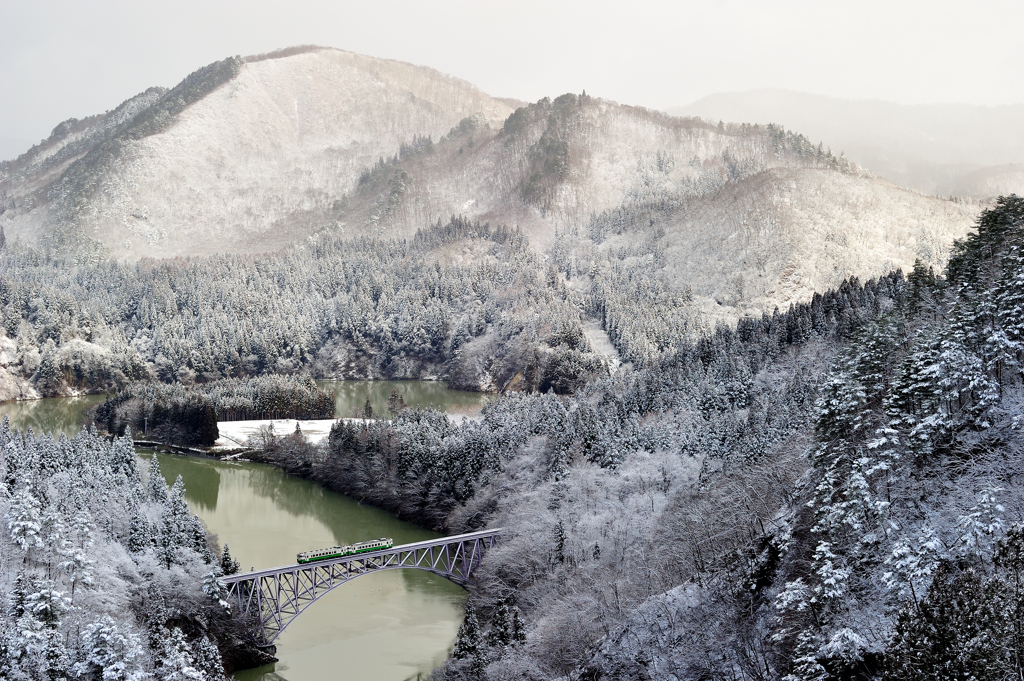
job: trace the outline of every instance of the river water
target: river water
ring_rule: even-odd
[[[425,677],[446,658],[461,622],[465,592],[445,579],[416,570],[397,570],[363,576],[323,597],[292,622],[276,641],[279,663],[234,674],[239,681],[320,681],[326,679],[363,679],[371,681],[398,681]],[[242,570],[294,563],[299,551],[387,536],[399,544],[432,538],[438,535],[401,521],[391,515],[265,465],[160,454],[161,469],[169,484],[181,474],[190,506],[242,564]],[[480,406],[482,395],[446,391],[442,382],[361,382],[321,382],[338,396],[338,416],[348,415],[341,409],[362,408],[368,396],[376,412],[385,413],[391,389],[398,389],[409,406],[433,406],[470,414]],[[14,428],[74,435],[80,428],[83,410],[105,399],[101,396],[0,403],[0,416],[8,415]],[[143,452],[139,455],[148,460],[151,454]]]
[[[445,410],[449,413],[474,415],[490,396],[479,393],[447,390],[446,383],[437,381],[316,381],[319,387],[336,395],[336,416],[340,418],[360,416],[368,398],[375,414],[388,416],[388,401],[394,389],[401,396],[408,407],[432,407]]]

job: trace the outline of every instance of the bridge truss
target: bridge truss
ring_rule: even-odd
[[[439,575],[461,586],[467,585],[486,550],[494,546],[502,530],[494,529],[397,546],[390,549],[302,564],[298,564],[222,577],[219,581],[227,587],[228,601],[237,612],[253,620],[257,624],[256,638],[260,645],[271,645],[290,623],[309,606],[334,588],[365,574],[394,569],[419,569]]]

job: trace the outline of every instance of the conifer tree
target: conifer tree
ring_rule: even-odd
[[[168,566],[175,560],[177,547],[195,549],[195,540],[191,515],[184,497],[184,485],[180,474],[168,494],[161,513],[160,524],[160,535],[164,551],[164,558]]]
[[[452,654],[457,659],[463,660],[479,657],[481,650],[481,637],[479,625],[474,606],[468,600],[465,609],[464,620],[458,631]]]
[[[1013,668],[1013,655],[1006,644],[1012,641],[1001,613],[1004,594],[998,583],[986,583],[972,567],[961,571],[946,563],[937,572],[927,598],[917,607],[909,606],[900,615],[895,628],[895,636],[886,659],[886,678],[895,681],[926,679],[975,679],[979,681],[992,681],[1019,677]]]
[[[216,681],[223,677],[223,663],[219,649],[205,634],[192,642],[191,649],[195,667],[211,681]]]
[[[513,638],[510,605],[508,596],[504,596],[498,600],[492,613],[491,624],[491,628],[487,638],[489,645],[496,647],[504,647],[511,643]]]
[[[24,571],[20,571],[17,575],[8,596],[7,612],[11,619],[19,619],[26,613],[26,597],[30,586],[30,582]]]
[[[226,599],[228,595],[226,587],[218,580],[224,575],[219,566],[204,574],[203,585],[203,592],[212,600],[216,602],[227,611],[230,612],[230,606]]]
[[[523,621],[521,612],[515,604],[514,593],[509,593],[498,600],[492,618],[492,626],[487,638],[489,645],[496,647],[503,647],[514,644],[525,642],[525,625]]]
[[[129,482],[135,482],[140,479],[137,465],[137,461],[131,434],[131,430],[129,426],[126,430],[124,437],[119,438],[115,438],[113,448],[111,463],[111,468],[114,472],[123,474]],[[154,461],[157,455],[154,452]]]
[[[180,628],[174,626],[168,633],[163,643],[160,673],[163,679],[178,681],[192,680],[205,681],[205,676],[199,668],[194,656],[193,650]]]
[[[563,520],[559,520],[559,521],[555,528],[554,537],[554,558],[557,562],[561,563],[565,562],[566,556],[565,552],[566,536]]]
[[[149,480],[147,486],[147,496],[150,500],[161,504],[167,500],[168,492],[166,482],[163,477],[160,470],[158,456],[155,451],[152,456],[149,472]]]
[[[129,533],[127,545],[128,550],[133,553],[141,553],[152,547],[154,543],[152,528],[147,518],[146,518],[137,507],[132,514],[129,525]]]
[[[215,561],[215,556],[208,545],[206,529],[200,518],[196,515],[192,513],[189,524],[189,532],[191,539],[191,548],[202,557],[206,563],[211,563]]]
[[[45,627],[49,629],[56,629],[61,618],[67,611],[70,605],[69,599],[60,591],[54,588],[52,580],[40,580],[33,584],[32,592],[25,597],[25,611]]]
[[[406,405],[402,396],[398,392],[396,388],[393,388],[392,392],[388,400],[388,410],[392,416],[396,415],[402,410],[406,408]]]
[[[202,423],[199,435],[199,444],[209,447],[214,445],[219,436],[216,412],[211,402],[207,401],[203,404],[202,413]]]
[[[525,643],[527,639],[526,634],[526,626],[520,608],[513,603],[510,609],[511,623],[511,642],[514,644],[520,644]]]
[[[85,626],[82,633],[82,648],[83,656],[75,666],[75,672],[91,679],[95,678],[107,681],[125,681],[136,678],[142,652],[139,639],[133,634],[123,631],[111,617],[104,615],[101,619]]]
[[[224,575],[232,575],[238,573],[240,567],[240,563],[232,557],[227,543],[225,543],[223,548],[220,566]]]
[[[13,541],[25,552],[34,547],[43,547],[42,526],[42,521],[39,503],[26,484],[12,500],[6,516],[8,530]]]

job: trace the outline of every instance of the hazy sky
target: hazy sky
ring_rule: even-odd
[[[621,102],[659,108],[681,105],[715,92],[775,87],[856,99],[876,98],[905,103],[958,102],[991,105],[1024,102],[1024,2],[946,2],[938,0],[742,1],[585,2],[378,0],[203,1],[0,0],[0,158],[12,158],[46,136],[60,120],[102,112],[152,85],[172,86],[198,67],[233,54],[247,55],[298,44],[318,44],[430,66],[474,83],[490,94],[527,100],[581,90]]]

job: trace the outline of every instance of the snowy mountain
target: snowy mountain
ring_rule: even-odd
[[[777,126],[712,124],[571,93],[518,108],[430,69],[323,48],[294,48],[270,55],[228,59],[200,69],[171,90],[151,89],[104,115],[61,124],[48,139],[2,169],[0,183],[5,209],[0,218],[8,238],[87,258],[109,256],[124,260],[279,250],[313,235],[410,237],[419,229],[457,215],[520,227],[540,253],[556,245],[567,271],[591,269],[596,251],[620,250],[647,241],[670,256],[659,272],[672,287],[690,291],[711,316],[732,318],[801,300],[852,275],[867,278],[921,261],[941,267],[952,239],[963,235],[980,207],[918,195],[875,177],[810,139]],[[976,183],[1002,187],[1000,178],[980,174]]]
[[[421,136],[439,136],[471,114],[499,124],[512,109],[464,82],[426,68],[329,49],[295,48],[273,54],[247,58],[230,58],[200,69],[171,90],[150,89],[103,116],[60,124],[51,137],[15,161],[4,164],[0,184],[6,210],[1,219],[8,237],[80,251],[86,242],[98,252],[121,258],[168,257],[216,252],[257,252],[275,249],[308,235],[333,203],[353,187],[362,169],[384,156],[397,153],[401,144]]]
[[[572,94],[520,108],[497,130],[467,120],[438,143],[410,150],[402,157],[364,174],[358,190],[339,205],[333,228],[349,233],[413,234],[424,225],[456,215],[520,226],[534,243],[550,249],[569,274],[588,270],[597,250],[606,254],[650,242],[667,257],[657,273],[678,289],[689,289],[713,317],[760,313],[835,286],[849,276],[872,277],[901,267],[908,272],[916,259],[940,267],[954,238],[962,236],[979,206],[919,195],[872,176],[800,135],[775,126],[717,125]]]
[[[714,94],[683,107],[669,109],[670,113],[719,120],[767,124],[772,122],[796,129],[839,150],[874,173],[895,183],[928,194],[967,196],[981,198],[1024,191],[1024,104],[992,107],[950,104],[905,106],[883,101],[856,101],[775,89]]]

